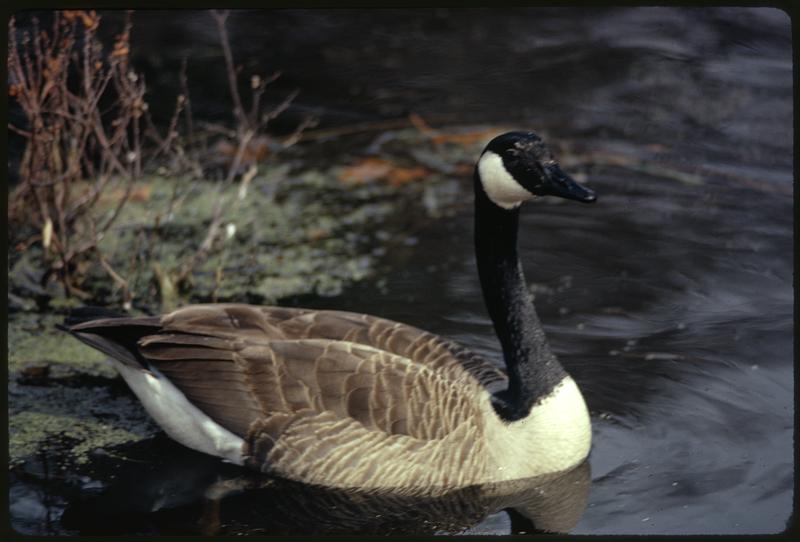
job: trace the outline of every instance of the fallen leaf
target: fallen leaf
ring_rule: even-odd
[[[46,379],[47,379],[50,373],[50,365],[29,365],[20,370],[20,381],[25,384],[35,384],[40,383]]]
[[[424,135],[431,138],[434,138],[438,136],[438,134],[421,116],[416,113],[410,113],[408,117],[412,125],[419,131]]]
[[[130,201],[141,202],[146,202],[150,200],[151,196],[151,185],[146,185],[132,191],[130,197]]]
[[[150,200],[152,190],[150,185],[142,185],[144,186],[137,187],[132,190],[129,197],[129,202],[146,202]],[[115,203],[121,200],[125,196],[126,190],[122,188],[118,188],[108,193],[103,194],[100,200],[104,203]]]
[[[331,233],[329,230],[322,228],[315,228],[308,231],[308,237],[310,241],[316,241],[324,239],[330,237]]]
[[[429,175],[431,171],[421,166],[417,166],[413,167],[400,167],[392,168],[388,176],[389,183],[393,186],[398,187],[408,183],[420,180]]]
[[[265,136],[257,136],[252,139],[245,148],[241,160],[241,165],[250,165],[264,161],[270,153],[271,140]],[[238,150],[238,145],[226,140],[220,140],[214,147],[213,151],[223,157],[223,163],[231,164],[235,158]]]
[[[369,157],[361,159],[356,165],[343,167],[340,171],[338,175],[339,180],[344,184],[354,186],[376,181],[387,176],[392,169],[392,165],[389,161],[378,158]]]

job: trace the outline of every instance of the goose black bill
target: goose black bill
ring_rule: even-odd
[[[574,200],[585,203],[592,203],[597,199],[594,191],[580,184],[564,172],[556,165],[552,165],[545,168],[544,182],[540,190],[545,194],[564,198]]]

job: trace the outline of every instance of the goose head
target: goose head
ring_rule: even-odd
[[[518,207],[524,202],[540,196],[551,195],[587,203],[595,202],[596,197],[593,191],[579,184],[562,170],[540,137],[532,131],[516,131],[505,133],[496,137],[488,143],[477,164],[477,175],[484,192],[491,202],[503,209],[510,210]]]

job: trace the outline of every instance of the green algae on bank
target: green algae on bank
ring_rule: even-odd
[[[65,316],[57,314],[16,313],[9,316],[8,325],[8,367],[10,380],[17,378],[27,367],[48,366],[49,376],[55,378],[70,376],[78,373],[111,378],[116,377],[116,372],[106,360],[106,355],[75,340],[56,328],[56,324],[62,323]]]
[[[144,426],[131,430],[118,427],[119,419],[114,424],[100,423],[90,419],[81,419],[72,416],[34,412],[23,412],[9,417],[9,432],[15,437],[9,439],[10,468],[21,464],[44,449],[55,449],[67,454],[66,459],[81,464],[88,462],[90,453],[96,450],[138,441],[155,435],[155,427],[149,428]]]
[[[110,447],[152,436],[158,431],[140,404],[118,379],[116,372],[103,355],[55,328],[63,319],[63,315],[42,315],[26,313],[10,314],[8,325],[9,354],[8,358],[9,376],[8,386],[9,446],[10,467],[19,465],[44,449],[63,453],[66,460],[82,463],[88,459],[88,453],[95,449]],[[31,376],[35,368],[41,368],[36,377]]]
[[[112,386],[110,379],[107,385],[90,385],[79,382],[59,383],[57,378],[45,385],[37,386],[26,385],[10,380],[8,389],[9,403],[9,449],[10,467],[21,464],[43,449],[60,452],[66,460],[81,463],[87,461],[89,452],[99,448],[110,447],[154,436],[158,430],[136,399],[129,393],[122,394]]]

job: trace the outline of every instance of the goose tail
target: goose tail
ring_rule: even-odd
[[[128,317],[124,313],[101,307],[89,306],[73,308],[69,311],[62,324],[55,324],[58,329],[69,332],[71,327],[94,320],[104,319],[123,318]]]
[[[143,336],[157,332],[161,326],[159,317],[130,317],[124,314],[104,308],[88,306],[72,309],[62,324],[56,324],[57,328],[72,335],[84,343],[133,368],[149,370],[148,364],[139,352],[138,342]]]

